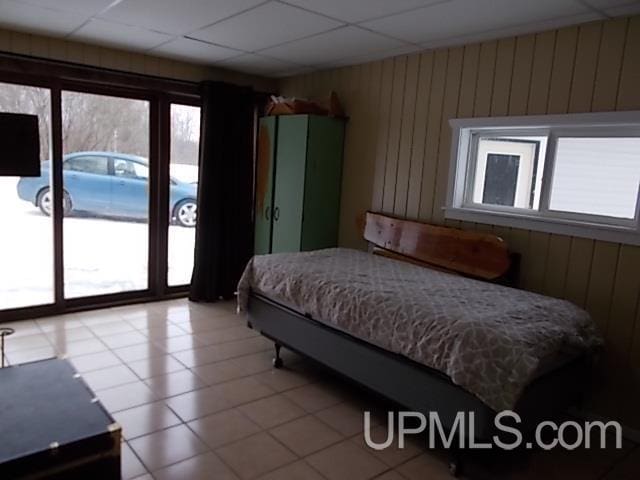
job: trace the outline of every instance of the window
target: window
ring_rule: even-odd
[[[128,160],[116,158],[114,161],[114,172],[115,176],[135,179],[148,180],[149,176],[149,167],[140,163]]]
[[[445,214],[447,218],[515,227],[640,245],[639,215],[640,157],[640,112],[616,112],[611,113],[468,119],[452,120],[453,142],[449,189]]]
[[[64,169],[67,170],[84,173],[88,173],[100,175],[108,175],[108,162],[107,157],[97,156],[77,156],[67,159],[64,163]]]

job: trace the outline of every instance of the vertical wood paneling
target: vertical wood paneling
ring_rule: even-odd
[[[435,193],[435,183],[437,164],[437,157],[440,144],[440,134],[441,120],[446,82],[446,75],[449,52],[445,48],[435,52],[431,91],[430,93],[427,130],[425,142],[425,160],[423,168],[422,184],[420,202],[419,219],[426,221],[430,221]]]
[[[432,221],[436,223],[442,223],[444,219],[444,215],[442,208],[446,194],[450,158],[451,130],[448,119],[455,118],[457,110],[463,59],[464,49],[460,47],[450,49],[448,58],[442,116],[440,123],[440,142],[438,150],[438,155],[437,166],[435,174],[435,181],[434,198],[431,217]]]
[[[401,123],[401,131],[396,178],[395,198],[393,208],[394,215],[405,217],[407,213],[407,207],[409,184],[409,173],[411,162],[416,106],[416,97],[417,93],[420,59],[420,55],[412,55],[408,60],[406,70],[403,111]]]
[[[392,93],[390,113],[390,122],[386,156],[385,178],[384,182],[382,212],[393,213],[395,197],[395,190],[397,186],[398,157],[400,145],[400,138],[403,125],[403,112],[404,96],[406,81],[407,57],[403,56],[395,59],[392,86]]]
[[[591,24],[580,27],[579,32],[571,90],[569,105],[569,112],[587,112],[591,110],[591,102],[593,94],[597,64],[602,28],[602,23]]]
[[[433,65],[434,57],[432,52],[427,52],[420,55],[419,73],[413,136],[413,140],[411,148],[411,157],[409,175],[409,182],[406,217],[413,219],[418,219],[420,210],[420,202],[424,161],[425,141],[428,129],[428,119],[430,108],[430,96],[433,73]]]
[[[597,66],[592,103],[592,107],[593,111],[609,111],[614,109],[616,105],[620,73],[626,37],[628,20],[627,18],[622,18],[603,23]]]
[[[623,60],[617,103],[618,108],[624,110],[640,109],[640,70],[640,62],[639,58],[640,50],[640,16],[635,16],[630,19],[627,32]]]
[[[496,116],[502,116],[507,114],[511,90],[513,65],[515,54],[515,39],[501,39],[498,43],[496,62],[496,74],[494,80],[493,92],[491,108],[491,115]]]
[[[373,172],[369,197],[359,205],[436,223],[446,223],[442,210],[447,190],[451,135],[448,120],[455,117],[524,115],[640,109],[640,17],[636,16],[453,48],[445,48],[372,64],[370,93],[364,95],[371,104],[361,133],[352,136],[367,146],[349,155],[368,156],[371,160],[357,159],[356,164]],[[525,288],[564,298],[586,308],[606,335],[606,365],[618,364],[619,375],[602,374],[603,381],[622,376],[633,383],[631,390],[638,393],[636,400],[640,401],[640,264],[640,248],[593,240],[466,222],[446,222],[464,229],[492,232],[505,238],[512,251],[521,253],[521,285]],[[620,416],[640,429],[640,416],[632,400],[621,402],[611,397],[616,392],[606,383],[602,407],[620,406],[614,411],[602,411],[604,415]],[[316,73],[311,76],[330,88],[331,77]],[[366,194],[362,191],[349,197],[349,205],[356,205],[355,197]],[[359,238],[360,232],[353,229],[352,239]],[[637,375],[630,376],[627,368],[633,368]],[[363,78],[359,84],[363,89],[367,83]]]
[[[386,170],[387,146],[390,128],[390,117],[392,93],[394,59],[388,59],[383,61],[382,70],[381,87],[379,99],[378,122],[377,134],[375,139],[377,143],[375,172],[372,202],[372,209],[375,211],[381,211],[383,206],[383,202]]]

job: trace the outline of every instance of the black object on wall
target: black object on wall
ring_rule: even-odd
[[[0,112],[0,147],[2,152],[0,156],[0,176],[40,176],[40,147],[38,121],[38,117],[34,115],[21,114]]]
[[[255,96],[251,88],[241,87],[219,82],[203,82],[202,87],[202,113],[199,162],[198,219],[196,230],[195,257],[189,300],[210,302],[233,297],[239,279],[247,262],[252,255],[253,241],[252,223]]]

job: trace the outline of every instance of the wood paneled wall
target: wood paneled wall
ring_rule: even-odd
[[[206,66],[138,53],[108,48],[62,39],[0,29],[0,52],[7,52],[47,59],[105,68],[120,71],[137,73],[166,78],[191,81],[214,80],[219,80],[242,85],[251,85],[258,90],[270,92],[275,90],[277,84],[274,80]]]
[[[280,83],[281,94],[297,96],[322,96],[335,89],[350,117],[347,130],[339,244],[363,249],[359,219],[366,209],[385,212],[408,218],[494,233],[505,238],[513,250],[522,254],[521,287],[570,300],[591,312],[607,341],[589,410],[624,420],[627,425],[640,429],[640,247],[502,227],[445,220],[443,214],[450,155],[450,118],[625,110],[640,109],[640,15],[505,39],[442,49],[283,79]]]

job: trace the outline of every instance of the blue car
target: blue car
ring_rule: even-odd
[[[107,152],[79,152],[64,156],[63,162],[64,214],[68,215],[73,212],[81,212],[99,215],[140,219],[148,219],[149,199],[149,168],[147,160],[138,156]],[[197,185],[170,178],[170,210],[172,222],[185,227],[194,227],[196,223],[197,207]],[[42,163],[41,177],[25,177],[20,179],[17,185],[18,196],[23,200],[31,202],[47,215],[52,215],[52,194],[49,186],[50,180],[49,161]]]

